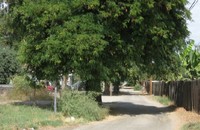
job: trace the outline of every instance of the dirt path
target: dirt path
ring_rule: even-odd
[[[148,99],[150,97],[148,96],[144,96],[137,93],[139,92],[133,92],[132,89],[122,89],[122,91],[127,94],[126,95],[116,96],[103,96],[103,101],[105,105],[111,108],[111,116],[114,118],[98,122],[90,123],[86,125],[79,126],[75,128],[58,128],[55,130],[175,130],[178,122],[175,116],[174,118],[171,118],[170,112],[174,111],[173,110],[173,109],[166,107],[165,107],[158,103]]]

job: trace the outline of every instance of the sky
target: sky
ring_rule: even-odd
[[[192,21],[188,21],[187,24],[188,22],[188,28],[190,32],[190,34],[189,38],[194,40],[195,42],[195,44],[199,44],[200,46],[200,0],[199,0],[197,4],[191,9],[192,17]],[[195,0],[189,0],[190,3],[188,4],[191,5],[191,3]]]

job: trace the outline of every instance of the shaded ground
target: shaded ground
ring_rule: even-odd
[[[55,130],[175,130],[176,128],[177,123],[175,119],[169,117],[169,113],[174,110],[174,109],[162,106],[162,105],[158,103],[148,99],[150,97],[141,95],[139,92],[133,92],[132,89],[121,89],[122,93],[127,95],[113,96],[103,96],[103,101],[105,106],[110,107],[111,110],[110,113],[113,118],[110,120],[105,120],[103,121],[90,123],[86,125],[83,125],[75,127],[68,127],[58,128]]]

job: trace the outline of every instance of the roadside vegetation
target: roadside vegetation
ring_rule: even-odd
[[[184,125],[181,129],[182,130],[200,130],[200,122],[195,122],[197,123],[188,123]]]
[[[15,100],[52,100],[52,95],[47,90],[44,85],[40,84],[36,86],[37,85],[32,85],[32,83],[30,79],[25,75],[16,75],[12,78],[14,79],[12,81],[13,87],[7,94],[8,99]]]
[[[53,111],[32,106],[18,105],[0,105],[0,129],[3,130],[15,129],[34,128],[36,129],[43,126],[54,126],[54,127],[58,126],[63,125],[62,116],[62,114],[60,113],[55,114]]]
[[[137,83],[137,84],[133,86],[133,89],[136,91],[141,91],[142,90],[142,86],[141,85]]]
[[[59,110],[66,116],[71,116],[77,118],[82,118],[88,121],[95,121],[104,119],[108,114],[108,110],[105,108],[103,108],[100,106],[98,104],[95,100],[94,96],[92,96],[96,94],[86,94],[82,92],[74,91],[64,91],[62,94],[62,96],[59,103]]]
[[[166,106],[171,105],[174,103],[167,97],[165,96],[154,96],[153,99]]]
[[[50,126],[56,127],[57,126],[75,124],[85,123],[91,121],[95,121],[104,119],[108,115],[108,110],[99,106],[95,99],[95,95],[99,93],[94,92],[90,93],[80,92],[81,91],[61,90],[63,91],[61,96],[58,100],[58,113],[54,113],[52,104],[53,100],[53,92],[48,91],[44,86],[40,86],[40,87],[36,89],[31,86],[31,83],[26,76],[15,76],[13,79],[13,88],[5,95],[0,97],[7,100],[16,100],[19,102],[12,104],[0,105],[0,129],[2,130],[13,129],[34,128],[36,129],[41,127]],[[42,101],[47,101],[48,103],[42,104],[38,104],[34,101]],[[25,103],[22,102],[25,101]]]
[[[58,112],[56,113],[53,112],[53,105],[44,106],[40,107],[33,104],[32,106],[22,105],[12,104],[0,105],[0,129],[3,130],[14,129],[33,128],[37,129],[38,128],[47,126],[51,126],[53,127],[65,125],[76,124],[85,123],[91,121],[96,121],[104,119],[108,114],[108,109],[100,107],[98,104],[94,99],[93,94],[90,94],[86,95],[85,93],[81,93],[76,91],[63,91],[62,96],[59,100],[58,107]]]

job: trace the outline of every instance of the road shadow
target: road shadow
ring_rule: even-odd
[[[135,95],[138,96],[136,95],[140,96],[142,95],[143,96],[149,95],[146,91],[146,90],[135,91],[134,92],[133,87],[129,86],[130,87],[125,86],[127,87],[120,87],[118,94],[114,93],[112,93],[112,96],[116,96],[131,95]],[[107,93],[106,95],[104,92],[103,96],[111,96]]]
[[[22,105],[31,106],[38,107],[44,109],[53,110],[53,101],[51,100],[37,100],[35,101],[21,101],[12,103],[12,105]]]
[[[140,96],[143,95],[141,96],[150,95],[146,93],[142,93],[141,91],[120,91],[118,95],[114,95],[117,96],[119,96],[130,95]]]
[[[103,104],[106,108],[107,106],[110,110],[110,115],[116,116],[123,115],[128,115],[132,116],[144,114],[149,114],[153,115],[165,113],[174,111],[177,108],[174,106],[160,107],[150,106],[135,104],[128,102],[112,102],[106,103],[106,102]]]

